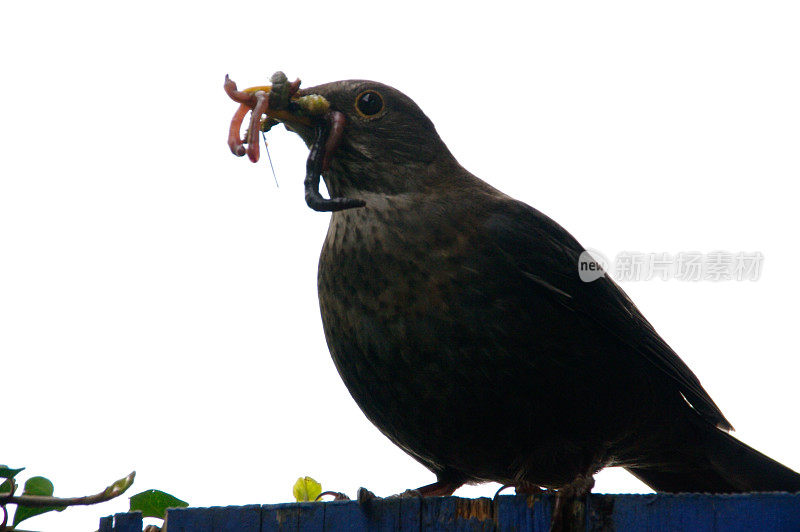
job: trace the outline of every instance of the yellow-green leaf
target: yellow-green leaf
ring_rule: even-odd
[[[322,491],[321,484],[312,478],[307,476],[298,478],[293,487],[293,494],[297,502],[302,502],[315,501]]]

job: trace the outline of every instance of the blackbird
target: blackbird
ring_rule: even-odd
[[[604,467],[622,466],[657,492],[693,492],[800,491],[800,475],[727,434],[733,428],[693,373],[648,322],[621,288],[606,273],[590,283],[581,280],[578,267],[585,249],[566,230],[541,212],[495,189],[462,167],[444,144],[431,121],[410,98],[392,87],[372,81],[346,80],[299,90],[296,95],[322,95],[339,116],[338,146],[322,145],[321,129],[283,114],[280,119],[310,146],[309,174],[323,170],[325,185],[338,206],[317,209],[333,211],[319,261],[318,292],[325,337],[338,372],[365,415],[384,435],[435,474],[437,481],[418,490],[423,495],[448,495],[463,484],[493,481],[525,491],[539,486],[582,495],[592,488],[592,476]]]

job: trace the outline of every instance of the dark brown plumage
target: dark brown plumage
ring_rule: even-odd
[[[347,120],[340,143],[323,178],[332,196],[362,200],[367,206],[333,213],[319,262],[318,290],[325,335],[335,364],[349,391],[369,419],[391,440],[436,474],[437,483],[422,490],[426,494],[444,494],[467,482],[495,481],[525,489],[535,485],[553,488],[591,486],[590,476],[606,466],[623,466],[657,491],[678,492],[800,491],[800,476],[728,435],[731,426],[693,374],[607,275],[593,282],[580,281],[577,262],[584,248],[566,231],[542,213],[498,191],[460,167],[417,104],[397,90],[375,82],[352,80],[312,87],[299,93],[323,95]],[[376,113],[358,110],[365,91],[379,95],[383,105]],[[291,125],[310,145],[315,138],[311,126]],[[376,110],[373,96],[368,111]]]

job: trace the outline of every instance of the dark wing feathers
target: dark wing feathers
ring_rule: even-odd
[[[567,231],[542,213],[523,203],[509,198],[501,198],[489,215],[485,227],[490,241],[494,243],[504,255],[515,263],[520,274],[540,290],[547,292],[584,319],[593,321],[604,330],[631,348],[631,354],[642,356],[656,368],[666,374],[676,385],[676,392],[680,392],[696,411],[710,422],[728,431],[732,427],[691,370],[664,341],[621,288],[606,275],[592,282],[583,282],[578,276],[578,260],[584,249]]]

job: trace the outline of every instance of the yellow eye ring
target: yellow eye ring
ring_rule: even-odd
[[[359,93],[355,100],[355,108],[359,115],[366,118],[373,118],[384,110],[384,103],[383,99],[379,93],[373,90],[366,90],[360,93]]]

